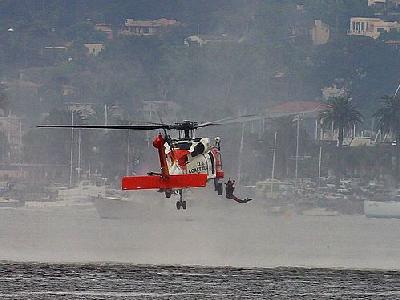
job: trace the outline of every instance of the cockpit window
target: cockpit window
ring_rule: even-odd
[[[178,148],[182,150],[190,150],[190,148],[192,144],[191,142],[179,142],[175,144],[174,143],[174,147]]]

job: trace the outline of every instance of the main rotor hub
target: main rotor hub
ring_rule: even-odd
[[[184,138],[186,139],[190,139],[193,137],[193,133],[198,127],[198,123],[196,122],[191,121],[187,120],[182,121],[184,122],[180,122],[174,123],[173,129],[175,129],[179,131],[183,131],[184,133]]]
[[[173,123],[175,124],[175,129],[180,130],[184,130],[182,131],[189,130],[194,130],[198,128],[198,123],[196,122],[191,121],[187,120],[185,120],[182,122]]]

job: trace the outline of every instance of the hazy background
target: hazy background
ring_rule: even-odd
[[[188,118],[199,121],[213,120],[248,113],[264,113],[267,108],[284,101],[318,101],[326,99],[322,91],[332,88],[338,92],[346,92],[366,117],[362,130],[372,128],[370,116],[376,110],[379,98],[386,94],[392,94],[398,85],[399,51],[384,42],[398,38],[396,33],[382,34],[377,40],[360,36],[347,36],[351,16],[378,16],[383,10],[368,6],[366,0],[282,1],[235,0],[231,1],[74,1],[4,1],[0,2],[0,54],[1,102],[5,116],[14,115],[21,123],[13,127],[18,141],[11,142],[6,129],[1,136],[0,158],[4,163],[51,164],[42,178],[48,181],[68,181],[71,143],[70,131],[36,131],[31,127],[40,123],[71,124],[71,110],[75,115],[74,123],[104,124],[104,104],[108,105],[109,123],[148,120],[159,122],[160,118],[157,114],[150,116],[144,112],[144,101],[170,101],[175,108],[174,113],[159,111],[163,122],[178,121]],[[82,137],[82,169],[96,171],[113,181],[126,173],[126,166],[135,162],[144,164],[138,169],[147,169],[146,162],[153,160],[146,156],[148,143],[143,141],[155,133],[125,133],[83,132]],[[271,125],[254,124],[244,129],[245,148],[242,167],[243,177],[250,184],[270,174],[271,162],[270,148],[274,130]],[[199,133],[208,136],[220,135],[223,139],[225,168],[232,176],[237,175],[241,126],[213,128]],[[159,33],[148,36],[123,35],[126,18],[137,20],[153,20],[164,18],[178,21],[176,26],[166,27]],[[294,155],[293,127],[278,144],[277,177],[293,173],[293,161],[288,167],[287,157]],[[304,170],[304,176],[315,176],[318,148],[313,141],[313,133],[301,128],[301,153],[312,157],[310,170]],[[313,40],[311,33],[316,20],[321,20],[329,29],[328,39],[320,43]],[[84,44],[102,44],[102,51],[92,55]],[[189,36],[197,36],[208,43],[188,42]],[[386,18],[396,18],[396,9],[391,7],[391,14]],[[250,159],[255,156],[261,157],[255,166]],[[360,155],[349,155],[348,162],[353,160]],[[127,156],[128,141],[132,146]],[[77,147],[77,136],[72,143]]]
[[[0,164],[4,169],[25,170],[29,175],[18,183],[32,196],[39,188],[53,184],[68,185],[71,150],[77,152],[77,134],[72,139],[70,130],[39,130],[33,127],[38,124],[70,124],[73,111],[76,123],[101,124],[105,122],[104,105],[108,107],[108,123],[113,124],[150,120],[144,111],[144,101],[170,101],[176,109],[173,114],[163,112],[150,118],[154,122],[171,122],[186,119],[205,121],[251,113],[263,114],[267,108],[284,101],[323,101],[326,89],[333,88],[345,92],[365,115],[364,129],[372,129],[371,115],[376,110],[378,99],[386,94],[392,94],[398,85],[400,65],[399,50],[384,42],[400,39],[399,33],[383,34],[377,39],[348,36],[350,16],[373,16],[380,11],[368,6],[366,0],[264,0],[180,0],[107,1],[49,0],[27,1],[0,0],[0,105],[4,118],[13,117],[14,126],[0,132]],[[165,200],[165,204],[149,198],[148,213],[135,215],[131,220],[100,220],[93,207],[79,208],[70,207],[36,209],[28,208],[0,210],[0,259],[54,261],[118,261],[141,263],[270,266],[284,265],[353,267],[358,268],[399,268],[399,221],[367,219],[363,216],[308,217],[292,215],[268,216],[262,203],[255,201],[243,205],[199,192],[187,212],[175,211],[174,201]],[[288,126],[277,124],[232,125],[205,129],[197,134],[208,136],[221,136],[224,167],[227,177],[237,177],[240,161],[243,185],[251,185],[270,176],[272,158],[271,151],[273,133],[279,128],[283,133],[278,143],[276,177],[294,177],[294,163],[288,159],[295,154],[295,130],[290,121]],[[148,142],[155,132],[82,132],[82,174],[96,173],[118,187],[121,176],[134,171],[140,173],[157,168],[157,154]],[[372,164],[391,166],[391,154],[384,154],[378,146],[375,150],[353,149],[344,155],[352,173],[362,170],[374,177]],[[120,34],[126,18],[138,20],[168,19],[177,21],[178,25],[153,36],[128,36]],[[307,165],[301,165],[300,177],[317,177],[318,145],[313,139],[313,133],[302,127],[300,132],[301,154],[312,157]],[[317,19],[329,27],[329,39],[321,44],[315,44],[310,33]],[[102,50],[94,56],[84,44],[102,44]],[[185,40],[194,35],[210,42],[203,45]],[[333,166],[328,157],[324,157],[323,176]],[[242,133],[244,142],[243,155],[239,156]],[[113,35],[99,29],[100,24],[105,25]],[[71,164],[78,166],[76,154]]]

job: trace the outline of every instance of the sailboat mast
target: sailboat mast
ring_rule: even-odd
[[[73,182],[73,144],[74,130],[75,129],[71,128],[71,139],[70,156],[70,170],[69,183],[70,187],[72,186]],[[71,111],[71,124],[73,127],[74,123],[74,114],[72,110]]]
[[[78,182],[80,182],[81,176],[81,130],[78,130],[78,166],[77,170],[78,174]]]

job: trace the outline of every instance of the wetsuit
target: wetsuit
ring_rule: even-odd
[[[241,199],[237,197],[233,194],[235,188],[234,185],[235,181],[228,180],[228,182],[224,184],[226,184],[226,198],[228,199],[232,199],[237,202],[240,203],[246,203],[252,199],[249,198]]]

